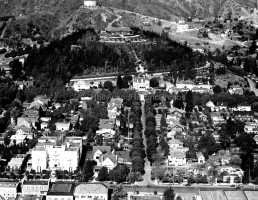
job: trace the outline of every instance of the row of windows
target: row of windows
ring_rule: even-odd
[[[93,199],[91,198],[98,199],[103,199],[104,200],[105,198],[105,196],[87,196],[83,195],[79,196],[80,195],[75,195],[75,198],[84,198]]]

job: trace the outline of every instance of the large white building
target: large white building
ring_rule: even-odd
[[[137,91],[145,91],[149,89],[150,87],[150,82],[148,78],[146,77],[134,77],[133,82],[133,89],[135,89]]]
[[[18,192],[18,188],[19,182],[1,182],[0,185],[0,199],[6,199],[4,200],[11,199],[15,199],[17,196]]]
[[[84,0],[84,7],[87,8],[94,8],[98,5],[97,4],[96,0]]]
[[[44,169],[56,170],[57,169],[62,170],[66,170],[71,172],[77,169],[81,154],[82,150],[82,138],[78,137],[67,137],[64,142],[60,145],[57,145],[54,139],[52,138],[48,140],[46,137],[45,140],[39,140],[39,142],[36,147],[32,150],[32,169],[36,170],[38,172],[42,171]]]

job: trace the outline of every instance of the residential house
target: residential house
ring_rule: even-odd
[[[205,163],[205,159],[204,155],[200,152],[196,153],[196,155],[198,160],[198,164],[204,164]]]
[[[42,146],[37,146],[32,150],[31,154],[32,160],[31,158],[32,162],[32,169],[36,170],[36,172],[41,172],[43,170],[48,168],[48,155],[46,147]]]
[[[245,122],[252,122],[254,119],[254,111],[233,111],[234,119],[237,120]]]
[[[206,88],[194,87],[194,89],[193,87],[191,91],[194,93],[209,93],[210,91],[210,90]]]
[[[177,166],[181,166],[186,164],[186,156],[184,152],[178,151],[171,151],[169,156],[168,154],[168,165]]]
[[[168,128],[172,128],[171,129],[176,131],[179,132],[183,132],[185,128],[184,126],[179,123],[179,121],[172,119],[174,118],[168,118],[167,116],[166,121],[168,125]]]
[[[25,154],[18,154],[12,158],[9,162],[8,164],[8,168],[11,168],[9,169],[13,171],[17,170],[21,170],[22,164],[24,163],[24,159],[25,159],[27,155]]]
[[[217,105],[218,109],[221,110],[227,110],[228,106],[228,103],[226,102],[218,102]]]
[[[119,109],[115,106],[111,107],[109,107],[107,108],[108,114],[109,119],[114,119],[121,113],[117,110]]]
[[[117,158],[118,163],[121,163],[125,164],[130,167],[132,165],[132,161],[130,156],[130,152],[128,151],[115,151],[115,155],[117,155],[118,159]]]
[[[26,81],[22,80],[24,81],[15,81],[15,85],[18,86],[18,90],[25,90],[23,89],[30,87],[28,86],[33,86],[33,81]]]
[[[245,103],[241,103],[243,104],[239,104],[237,107],[237,110],[240,111],[251,111],[251,104]]]
[[[97,164],[96,169],[99,169],[104,166],[107,167],[108,170],[111,170],[117,165],[118,161],[118,156],[113,154],[101,154],[98,161],[97,160]]]
[[[76,186],[75,187],[74,194],[75,200],[95,200],[93,199],[100,200],[108,200],[108,195],[109,187],[103,183],[81,183]]]
[[[25,142],[27,138],[27,135],[21,135],[17,134],[19,135],[12,135],[10,138],[10,144],[17,144],[15,145],[21,144]]]
[[[150,82],[148,78],[146,77],[142,77],[138,76],[140,77],[134,77],[133,80],[133,89],[137,91],[145,91],[150,89]]]
[[[46,194],[49,188],[49,182],[47,181],[30,181],[24,180],[22,183],[22,194],[25,195],[39,195]]]
[[[215,111],[215,107],[216,107],[212,101],[208,101],[206,104],[207,107],[211,108],[211,111]]]
[[[256,124],[252,123],[246,123],[245,126],[244,130],[245,128],[245,132],[249,133],[253,133],[257,134],[258,132],[258,128]]]
[[[28,136],[25,138],[32,139],[33,139],[34,135],[33,137],[33,129],[31,127],[19,126],[21,127],[16,127],[16,135],[23,135]],[[17,140],[16,143],[18,142]]]
[[[116,122],[115,119],[100,119],[99,125],[99,129],[101,130],[106,129],[114,129],[115,123]]]
[[[107,129],[102,128],[101,130],[97,130],[96,133],[96,135],[101,135],[103,136],[103,140],[107,140],[106,141],[113,139],[116,132],[117,131],[112,130],[114,129],[106,128]]]
[[[70,122],[58,122],[54,125],[56,125],[56,130],[59,131],[69,131],[71,126]]]
[[[95,161],[98,161],[100,157],[100,155],[105,154],[111,154],[111,147],[109,146],[93,146],[92,157]]]
[[[28,109],[24,111],[23,115],[29,118],[35,118],[37,121],[39,118],[39,111],[37,110],[31,110],[30,107]]]
[[[186,111],[182,109],[175,108],[171,108],[170,110],[169,108],[169,113],[167,117],[177,120],[179,120],[185,115]]]
[[[244,173],[244,172],[240,167],[226,166],[223,166],[219,167],[220,172],[222,172],[226,171],[230,174],[228,175],[235,175],[241,177],[243,177]]]
[[[208,119],[207,115],[203,114],[200,114],[199,117],[200,120],[203,121],[207,121]]]
[[[1,182],[0,185],[0,198],[3,200],[15,200],[17,196],[18,192],[20,192],[19,183],[20,182],[12,181],[14,182],[9,181],[11,182]]]
[[[117,107],[118,109],[122,109],[121,108],[123,104],[123,99],[121,98],[112,98],[108,104],[108,107]]]
[[[243,88],[241,86],[237,85],[230,86],[230,89],[228,90],[230,94],[236,94],[243,95],[244,93]]]
[[[169,140],[168,144],[171,150],[172,149],[177,149],[179,147],[183,147],[183,142],[182,142],[178,140],[173,138],[174,139]]]
[[[63,182],[65,183],[53,183],[49,191],[48,191],[46,196],[46,200],[73,200],[74,198],[73,194],[74,192],[74,184],[72,183],[67,183]]]
[[[48,128],[49,124],[46,122],[42,122],[40,125],[41,130],[44,130]]]
[[[215,125],[225,122],[226,119],[221,115],[218,113],[213,113],[215,112],[211,113],[211,118],[213,122]]]
[[[17,127],[29,127],[27,128],[35,127],[36,121],[37,121],[36,118],[20,117],[18,118],[17,119]]]

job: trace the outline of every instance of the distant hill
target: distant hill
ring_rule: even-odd
[[[0,18],[6,16],[12,16],[15,18],[7,23],[0,23],[1,38],[20,37],[45,37],[48,39],[61,35],[71,29],[80,27],[91,26],[99,28],[105,28],[106,25],[116,17],[112,10],[105,9],[103,8],[96,11],[89,11],[80,8],[83,4],[83,0],[0,0]],[[180,17],[195,17],[206,18],[216,16],[225,16],[231,13],[232,17],[239,16],[248,16],[256,4],[256,0],[98,0],[98,5],[106,6],[114,8],[127,10],[151,16],[167,19],[174,19]]]
[[[201,17],[222,16],[227,14],[231,11],[233,16],[245,15],[248,11],[248,8],[253,8],[256,4],[256,0],[99,0],[98,2],[101,4],[132,11],[144,14],[153,16],[157,16],[168,19],[175,16],[180,17]]]

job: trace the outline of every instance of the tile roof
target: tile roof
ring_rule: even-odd
[[[48,181],[33,181],[25,180],[23,183],[23,185],[47,185],[48,183]]]

